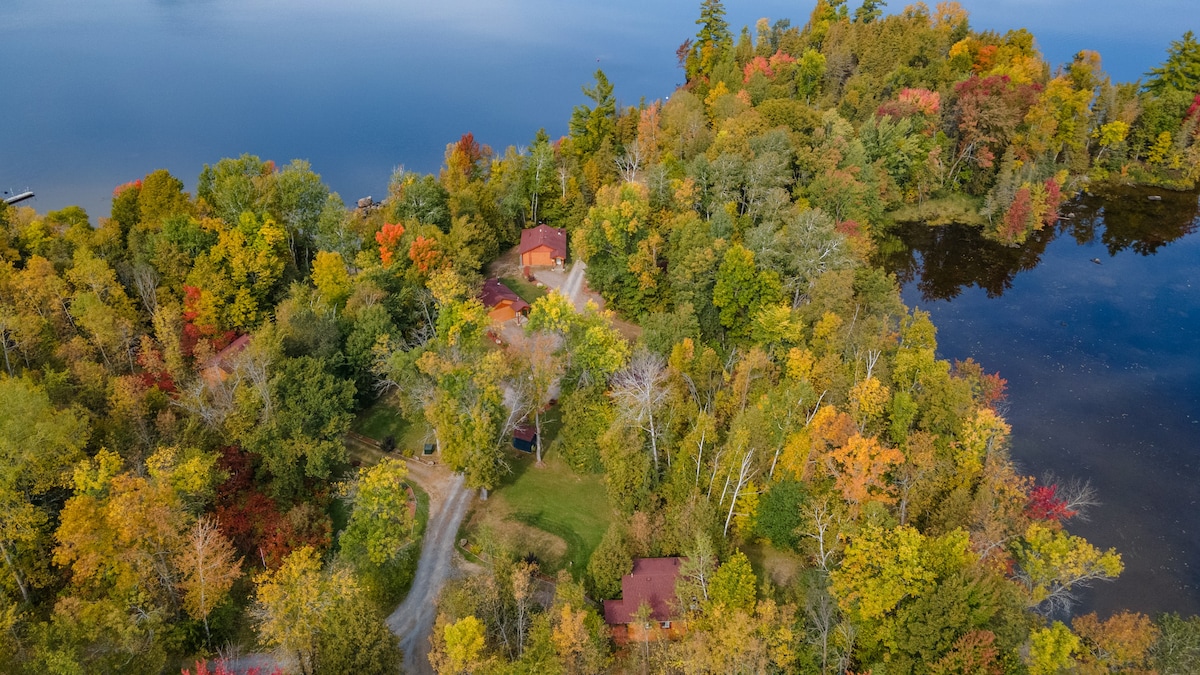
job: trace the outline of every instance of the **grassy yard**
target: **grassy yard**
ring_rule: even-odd
[[[533,553],[539,558],[543,571],[549,574],[566,567],[578,578],[585,571],[587,562],[610,524],[612,515],[601,476],[578,476],[557,456],[546,457],[543,467],[535,467],[533,457],[523,455],[510,460],[513,470],[473,515],[463,529],[467,539],[478,540],[486,536],[494,537],[518,555]]]
[[[429,434],[429,428],[424,419],[410,420],[403,417],[391,396],[385,396],[359,414],[352,426],[353,431],[378,441],[382,441],[389,436],[395,439],[397,449],[406,455],[419,454],[427,438],[432,438]]]
[[[522,299],[531,304],[537,299],[548,294],[548,290],[544,287],[539,287],[534,283],[528,281],[522,277],[518,276],[516,277],[505,277],[501,278],[502,283],[512,290]]]
[[[785,587],[796,581],[806,566],[803,557],[791,551],[779,550],[767,543],[758,542],[741,545],[741,549],[746,555],[759,578],[769,578],[773,584],[779,587]]]

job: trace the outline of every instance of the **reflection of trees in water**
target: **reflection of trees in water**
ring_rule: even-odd
[[[1056,227],[1033,233],[1023,246],[1009,247],[984,238],[979,228],[964,225],[930,226],[920,223],[897,224],[881,235],[877,243],[877,262],[895,274],[899,283],[905,285],[914,282],[924,301],[947,300],[957,297],[964,288],[974,286],[983,289],[989,297],[998,297],[1010,288],[1017,273],[1034,268],[1051,241],[1060,234],[1068,234],[1080,245],[1099,239],[1112,257],[1127,247],[1142,255],[1153,255],[1158,248],[1195,231],[1200,205],[1195,192],[1184,193],[1120,187],[1103,195],[1088,195],[1065,205],[1063,211],[1073,215],[1070,220],[1061,220]],[[1159,195],[1162,200],[1149,200],[1149,195]]]
[[[997,297],[1010,287],[1016,273],[1036,266],[1046,246],[1056,235],[1050,228],[1032,234],[1022,247],[1009,247],[983,237],[980,228],[964,225],[929,226],[919,223],[904,223],[891,228],[879,245],[879,262],[896,276],[899,283],[905,285],[915,280],[923,299],[927,301],[952,299],[960,294],[963,288],[973,286],[981,288],[990,297]]]
[[[1086,195],[1073,203],[1076,219],[1066,223],[1072,237],[1081,245],[1095,240],[1099,233],[1099,240],[1107,249],[1110,257],[1127,248],[1145,256],[1155,254],[1160,247],[1193,232],[1197,226],[1196,220],[1200,203],[1195,192],[1154,191],[1141,188],[1118,188],[1101,195]],[[1149,200],[1150,195],[1160,196],[1160,200]]]

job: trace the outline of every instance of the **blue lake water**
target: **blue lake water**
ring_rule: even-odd
[[[1065,208],[1075,217],[1037,235],[1024,248],[1009,248],[983,241],[972,229],[907,226],[898,233],[906,246],[885,261],[904,283],[905,303],[929,312],[938,330],[939,356],[951,359],[973,358],[1008,380],[1007,420],[1012,424],[1012,453],[1025,472],[1037,476],[1049,470],[1060,477],[1091,480],[1101,502],[1086,522],[1070,522],[1069,529],[1102,547],[1117,547],[1127,566],[1121,578],[1082,595],[1082,609],[1200,612],[1200,277],[1200,241],[1196,194],[1129,191],[1106,198],[1086,198]]]
[[[107,215],[112,187],[165,167],[193,189],[202,164],[247,152],[280,162],[305,158],[345,200],[383,195],[394,167],[436,172],[447,144],[468,131],[497,150],[530,142],[539,126],[559,137],[597,67],[606,70],[624,104],[667,96],[681,81],[674,48],[695,33],[699,2],[540,0],[343,0],[6,0],[0,4],[0,190],[35,190],[40,212],[81,204],[94,219]],[[1089,523],[1076,528],[1100,544],[1120,547],[1130,567],[1123,580],[1096,595],[1095,606],[1200,611],[1195,438],[1200,431],[1194,332],[1200,242],[1182,237],[1149,258],[1124,248],[1111,258],[1100,239],[1107,231],[1101,224],[1084,244],[1049,235],[1025,249],[976,252],[998,265],[980,277],[1001,296],[969,286],[950,302],[922,300],[914,280],[905,298],[934,312],[945,357],[972,356],[1010,380],[1014,452],[1031,473],[1050,470],[1093,478],[1106,502]],[[1098,49],[1111,76],[1118,81],[1133,81],[1163,60],[1168,44],[1188,29],[1200,30],[1193,0],[962,0],[976,29],[1031,28],[1050,63],[1061,64],[1082,48]],[[804,24],[814,2],[729,1],[725,3],[734,31],[764,16]],[[951,251],[934,249],[920,261],[950,279],[970,268]]]
[[[580,89],[599,67],[614,81],[618,98],[628,104],[665,97],[682,81],[674,49],[696,31],[699,2],[540,0],[345,0],[4,0],[0,14],[0,190],[33,188],[41,211],[79,203],[95,218],[107,215],[112,187],[165,167],[192,188],[203,164],[249,152],[280,163],[304,158],[347,200],[384,193],[392,169],[400,164],[426,173],[438,170],[446,145],[468,131],[495,149],[529,143],[540,126],[554,136],[565,134],[572,106],[585,102]],[[1064,63],[1080,48],[1098,49],[1114,79],[1130,82],[1164,59],[1168,43],[1189,28],[1200,29],[1191,0],[1058,0],[963,0],[975,28],[1002,31],[1025,25],[1033,31],[1050,63]],[[726,17],[735,31],[763,16],[803,25],[815,2],[728,0]],[[900,11],[905,3],[893,1],[889,11]]]

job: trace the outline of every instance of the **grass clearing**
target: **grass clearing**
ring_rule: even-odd
[[[987,224],[987,220],[979,214],[980,200],[960,193],[943,197],[928,199],[919,204],[906,205],[888,214],[895,222],[923,222],[932,226],[954,224],[982,226]]]
[[[521,299],[530,304],[539,298],[548,295],[548,289],[544,287],[540,287],[522,277],[518,276],[514,277],[507,276],[500,279],[502,283],[518,295]]]
[[[578,476],[557,455],[545,458],[544,467],[536,467],[533,456],[522,454],[509,460],[513,471],[475,512],[464,526],[464,535],[474,542],[490,536],[519,556],[532,553],[538,556],[544,572],[551,574],[560,569],[569,569],[577,578],[583,574],[589,560],[613,518],[601,476]]]
[[[741,549],[750,561],[753,568],[760,578],[767,578],[776,586],[782,588],[790,585],[805,568],[804,561],[800,555],[790,551],[779,550],[767,543],[756,542],[743,545]]]
[[[352,425],[352,430],[367,437],[381,442],[390,436],[395,440],[397,450],[407,456],[419,455],[426,440],[433,438],[427,423],[423,418],[412,420],[404,417],[393,397],[389,395],[383,397],[361,412]]]

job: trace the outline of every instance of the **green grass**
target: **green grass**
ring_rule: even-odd
[[[523,457],[512,462],[513,471],[494,494],[494,498],[504,500],[512,508],[512,518],[562,538],[567,544],[566,562],[571,563],[572,572],[576,575],[582,574],[590,557],[600,542],[612,519],[612,514],[602,480],[599,476],[581,476],[574,473],[564,461],[555,456],[545,458],[544,467],[535,467],[533,457]]]
[[[943,197],[927,199],[922,203],[906,205],[888,214],[895,222],[923,222],[930,225],[960,224],[978,226],[986,225],[987,221],[979,214],[980,200],[961,194],[954,194]]]
[[[535,284],[526,280],[522,277],[505,277],[501,278],[501,282],[513,291],[522,299],[531,305],[535,300],[548,294],[548,290],[544,287],[539,287]]]
[[[391,396],[385,396],[371,406],[361,412],[352,425],[353,431],[378,441],[382,441],[390,435],[395,439],[397,449],[407,456],[420,453],[426,438],[429,434],[429,428],[424,419],[410,420],[403,416]]]

